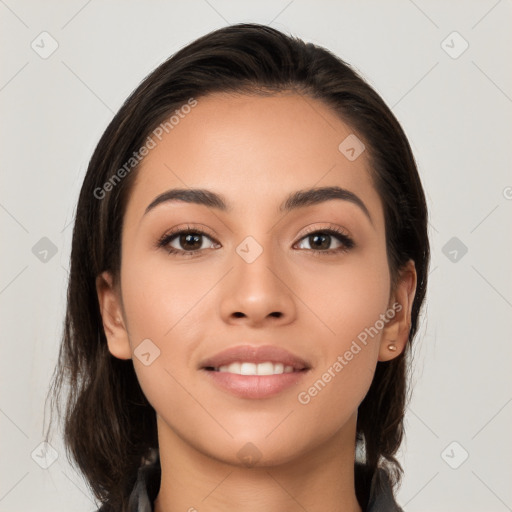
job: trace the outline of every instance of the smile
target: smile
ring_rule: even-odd
[[[251,376],[260,375],[279,375],[285,373],[291,373],[301,371],[293,368],[293,366],[285,365],[282,363],[274,363],[269,361],[267,362],[256,363],[248,362],[235,362],[215,368],[205,368],[208,370],[217,372]]]

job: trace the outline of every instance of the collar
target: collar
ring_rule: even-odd
[[[389,476],[385,469],[379,468],[372,474],[371,470],[363,463],[355,462],[355,479],[357,499],[361,505],[363,512],[404,512],[395,501]],[[128,512],[155,512],[153,503],[157,496],[160,488],[161,470],[158,452],[154,450],[152,459],[138,469],[137,478],[129,499]]]

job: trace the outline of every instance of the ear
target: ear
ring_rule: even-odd
[[[401,269],[395,289],[392,294],[385,317],[389,319],[383,330],[379,353],[378,361],[388,361],[393,359],[403,352],[408,341],[410,331],[412,306],[416,291],[417,277],[414,261],[410,259],[405,266]],[[390,350],[389,346],[397,348]]]
[[[123,313],[121,304],[120,291],[116,289],[113,283],[113,278],[110,272],[106,271],[99,275],[96,280],[96,287],[100,309],[104,330],[107,340],[110,353],[120,359],[131,359],[132,354],[127,331],[123,318]]]

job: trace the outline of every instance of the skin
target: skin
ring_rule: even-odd
[[[377,362],[393,359],[404,349],[409,332],[411,308],[416,288],[416,274],[412,260],[404,269],[394,291],[387,263],[383,205],[369,175],[367,153],[350,162],[337,148],[353,130],[321,102],[292,93],[267,96],[219,94],[198,99],[198,105],[144,158],[127,206],[123,230],[120,281],[107,272],[97,278],[97,290],[110,352],[120,359],[132,358],[141,387],[157,414],[162,480],[155,506],[156,512],[197,511],[361,511],[354,492],[354,460],[357,408],[369,389]],[[218,389],[198,368],[202,360],[226,348],[243,344],[280,346],[310,362],[312,369],[300,384],[269,398],[259,400],[238,398]],[[308,389],[351,345],[352,341],[397,302],[403,307],[306,406],[298,402],[297,393]],[[277,207],[292,191],[334,185],[350,190],[365,203],[372,221],[353,203],[337,199],[282,214]],[[170,188],[206,188],[223,195],[232,207],[229,213],[186,202],[164,202],[145,215],[145,208],[160,194]],[[207,232],[196,256],[173,255],[154,245],[167,230],[188,225]],[[304,228],[319,230],[338,225],[356,244],[348,251],[331,254],[314,254]],[[160,356],[147,367],[132,353],[148,337],[160,349]],[[250,265],[235,250],[246,236],[252,236],[264,250]],[[258,464],[248,468],[237,454],[249,442],[258,449]],[[343,244],[333,237],[328,248],[339,248]],[[176,237],[172,247],[186,250]],[[394,353],[387,348],[392,341],[398,347]]]

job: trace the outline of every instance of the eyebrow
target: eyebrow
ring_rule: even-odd
[[[331,200],[335,199],[347,201],[359,207],[368,218],[373,226],[373,223],[371,216],[365,204],[357,195],[350,191],[336,186],[329,186],[295,191],[289,195],[279,208],[280,212],[289,212],[296,209],[319,204]],[[159,205],[166,202],[179,201],[201,205],[216,209],[223,212],[228,212],[232,210],[225,198],[222,195],[206,189],[196,189],[189,188],[185,189],[171,189],[157,196],[147,207],[143,215],[145,215]]]

